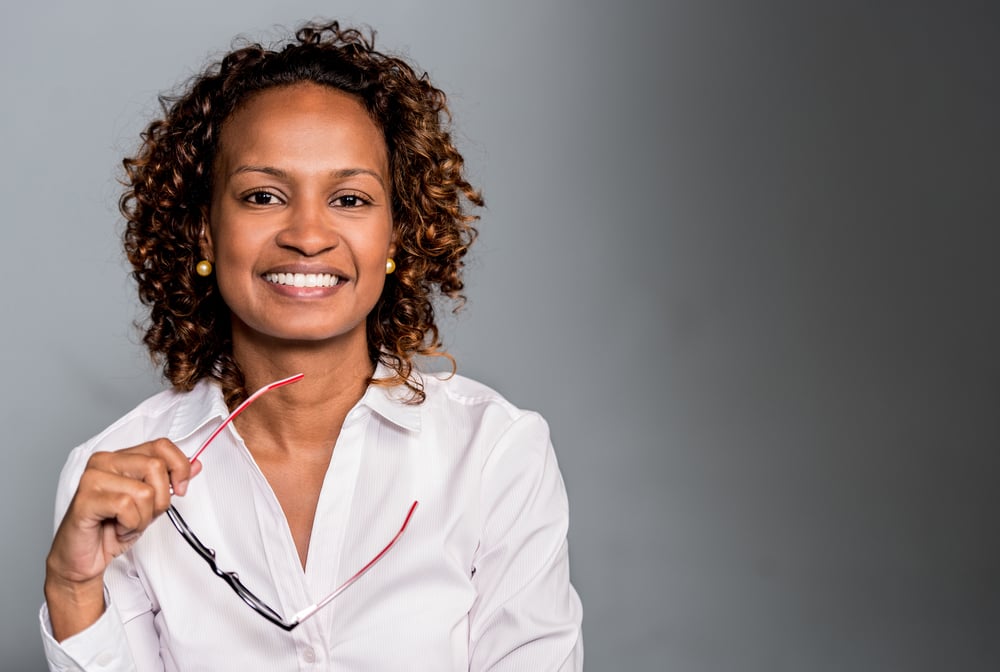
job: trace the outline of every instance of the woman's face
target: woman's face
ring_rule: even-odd
[[[384,138],[358,101],[347,93],[314,84],[298,84],[257,93],[223,124],[215,166],[209,225],[203,245],[205,256],[214,262],[219,290],[233,317],[235,336],[243,331],[280,340],[316,341],[346,337],[364,339],[366,318],[382,293],[387,257],[392,256],[393,242],[388,155]]]

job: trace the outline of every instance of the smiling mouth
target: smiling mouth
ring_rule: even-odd
[[[268,273],[263,276],[266,281],[273,284],[297,287],[333,287],[344,282],[344,279],[335,275],[324,273]]]

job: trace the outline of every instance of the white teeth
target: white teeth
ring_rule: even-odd
[[[335,286],[341,282],[341,278],[335,275],[323,273],[316,274],[314,273],[307,274],[301,273],[269,273],[264,276],[267,281],[275,284],[298,287],[331,287]]]

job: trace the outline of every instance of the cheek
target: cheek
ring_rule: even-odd
[[[231,307],[240,303],[249,292],[253,281],[260,251],[265,240],[256,240],[260,237],[245,232],[235,235],[232,228],[223,223],[215,225],[215,234],[213,242],[214,260],[216,281],[224,302]]]
[[[250,262],[256,255],[268,243],[268,232],[259,227],[243,226],[238,226],[239,223],[223,219],[212,226],[213,238],[213,248],[217,263],[227,261],[244,265]]]
[[[385,261],[392,254],[394,246],[393,240],[394,234],[389,223],[379,222],[378,226],[367,227],[367,231],[345,234],[342,239],[350,246],[352,252],[358,263],[367,269],[374,268],[380,268],[384,270]]]

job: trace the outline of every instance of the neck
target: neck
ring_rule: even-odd
[[[302,380],[270,392],[254,402],[253,407],[234,421],[252,453],[284,454],[331,451],[347,413],[365,393],[374,367],[368,356],[367,340],[363,331],[334,340],[321,342],[277,343],[260,335],[246,333],[234,324],[233,353],[244,375],[246,389],[250,393],[271,382],[299,373],[305,374]]]

